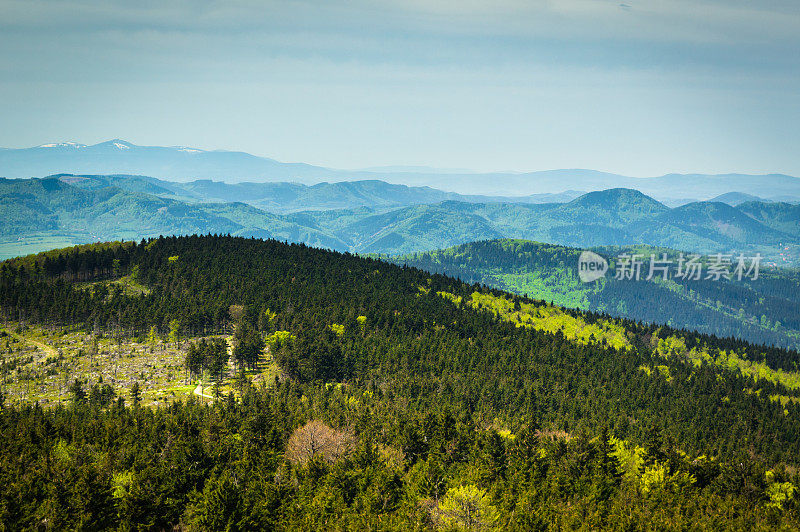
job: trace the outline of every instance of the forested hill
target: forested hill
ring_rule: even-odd
[[[159,409],[86,401],[77,392],[73,406],[54,408],[5,406],[0,417],[0,520],[6,528],[164,529],[179,525],[198,530],[307,529],[479,529],[616,528],[693,529],[799,527],[797,458],[800,454],[800,378],[797,353],[572,310],[376,260],[272,241],[216,236],[190,236],[59,251],[7,262],[0,265],[0,302],[4,319],[57,327],[77,327],[118,338],[167,331],[172,322],[184,339],[229,331],[234,321],[272,340],[270,351],[282,372],[269,387],[239,386],[240,392],[207,406],[192,399]],[[310,431],[332,450],[301,452]],[[146,288],[132,293],[112,281],[123,276]]]
[[[388,258],[393,262],[455,277],[470,283],[475,282],[569,307],[590,310],[650,323],[662,323],[675,327],[720,336],[732,336],[754,343],[800,349],[800,270],[762,266],[758,279],[685,280],[672,277],[666,281],[657,275],[650,281],[644,280],[649,255],[677,257],[678,253],[672,250],[645,246],[592,248],[613,262],[621,253],[638,253],[645,261],[645,269],[639,281],[616,281],[612,273],[593,283],[582,283],[578,275],[578,258],[583,250],[568,247],[523,240],[502,239],[474,242],[440,250],[395,256]]]

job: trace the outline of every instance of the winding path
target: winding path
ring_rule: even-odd
[[[202,386],[202,384],[198,384],[193,393],[198,396],[210,399],[213,399],[213,396],[209,395],[203,393]]]
[[[10,335],[19,341],[26,342],[34,345],[43,351],[48,355],[54,357],[58,357],[58,351],[54,348],[45,344],[32,339],[28,338],[4,328],[3,330]]]

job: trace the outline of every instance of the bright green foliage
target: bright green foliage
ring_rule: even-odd
[[[265,342],[270,348],[276,347],[280,347],[284,343],[290,342],[296,339],[296,337],[288,331],[275,331],[266,337]]]
[[[147,342],[150,346],[151,350],[156,346],[159,340],[158,330],[157,330],[156,326],[151,326],[147,338]]]
[[[473,485],[464,485],[449,489],[439,505],[439,510],[441,514],[441,519],[445,526],[455,528],[459,530],[492,530],[498,526],[500,517],[498,510],[492,503],[490,497],[482,490]]]
[[[765,472],[765,479],[768,484],[765,494],[769,500],[767,507],[782,508],[791,500],[797,492],[797,488],[790,482],[776,482],[774,473],[771,469]]]
[[[467,243],[455,247],[428,252],[414,253],[390,258],[394,263],[411,265],[425,270],[457,277],[469,283],[477,283],[566,307],[607,313],[639,321],[662,323],[724,337],[732,336],[760,344],[799,348],[800,344],[800,321],[796,310],[800,302],[800,276],[797,271],[786,268],[762,270],[760,278],[754,282],[733,280],[729,282],[695,281],[656,278],[650,281],[631,282],[614,280],[610,275],[591,283],[582,283],[578,277],[577,264],[581,249],[524,240],[500,239]],[[594,248],[598,252],[611,260],[622,253],[660,256],[664,252],[674,261],[679,253],[669,249],[643,246]],[[588,235],[583,242],[594,238]]]
[[[124,499],[130,497],[131,493],[131,489],[135,482],[135,473],[132,471],[123,471],[113,475],[111,479],[112,489],[112,497],[115,499]]]
[[[461,296],[457,296],[453,294],[446,292],[442,291],[438,291],[437,295],[452,302],[453,303],[457,306],[461,304],[462,298]]]
[[[717,349],[706,345],[693,347],[688,349],[684,338],[674,335],[663,337],[654,334],[653,340],[656,346],[655,350],[657,354],[667,358],[672,357],[684,358],[697,367],[703,364],[708,364],[752,378],[756,382],[761,380],[779,384],[791,390],[800,390],[800,371],[787,371],[780,368],[776,369],[771,368],[763,362],[749,360],[734,350]]]
[[[515,440],[517,436],[507,429],[502,429],[497,431],[498,435],[503,438],[507,440],[513,441]]]
[[[357,322],[363,334],[366,328],[367,317],[362,315],[361,315],[356,318]]]
[[[664,463],[657,463],[652,466],[645,468],[641,476],[641,482],[642,492],[647,493],[656,489],[662,489],[666,486],[668,473],[668,465]]]
[[[334,323],[329,326],[330,330],[334,332],[337,336],[341,336],[340,337],[344,335],[345,329],[344,325]]]
[[[473,292],[468,304],[474,308],[491,311],[499,318],[513,323],[519,327],[529,327],[554,334],[561,333],[566,338],[581,344],[600,344],[604,343],[616,349],[622,349],[630,347],[630,343],[626,337],[624,328],[609,320],[599,320],[595,323],[589,324],[580,318],[568,314],[562,309],[551,306],[538,306],[525,302],[513,301],[505,297],[499,297],[487,293]],[[450,293],[439,291],[437,295],[460,305],[461,298]]]
[[[688,488],[696,483],[696,478],[685,470],[671,471],[669,462],[657,461],[645,466],[647,454],[645,449],[612,436],[608,440],[613,450],[608,454],[617,461],[619,469],[625,480],[638,487],[646,494],[658,491],[669,490],[675,492]]]
[[[773,394],[769,395],[770,402],[778,403],[785,407],[790,403],[794,403],[795,404],[800,403],[800,398],[798,397],[784,395],[778,394]]]
[[[641,476],[640,483],[642,492],[646,494],[661,491],[671,491],[675,493],[679,493],[693,486],[696,482],[696,478],[691,474],[685,471],[680,471],[671,472],[669,464],[665,462],[658,462],[645,468]]]
[[[664,338],[658,338],[657,349],[658,353],[664,356],[682,356],[686,355],[687,351],[686,343],[684,338],[676,336],[669,336]]]
[[[180,321],[175,319],[169,321],[169,329],[168,338],[169,342],[173,343],[177,343],[180,337]]]
[[[772,483],[767,487],[766,494],[769,500],[768,506],[779,508],[783,507],[786,503],[792,499],[797,491],[796,487],[791,482],[784,482],[782,483]]]
[[[612,436],[609,441],[613,448],[613,450],[610,454],[618,461],[620,469],[624,476],[628,479],[637,479],[643,466],[645,452],[644,448],[632,444]]]
[[[673,378],[671,375],[669,367],[664,365],[657,365],[656,368],[661,376],[665,378],[668,383],[672,382]]]
[[[174,263],[178,261],[179,260],[179,256],[175,255],[176,256],[172,256],[168,257],[168,262],[170,263]]]

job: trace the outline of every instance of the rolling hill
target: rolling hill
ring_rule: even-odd
[[[743,203],[752,201],[759,202],[767,201],[756,196],[739,192],[729,192],[707,200],[710,202],[721,202],[735,207],[740,205]]]
[[[797,239],[793,235],[770,227],[739,209],[720,202],[696,202],[673,209],[649,220],[643,220],[627,228],[637,236],[639,242],[687,250],[692,249],[709,252],[727,250],[731,251],[756,245],[778,249],[785,243],[792,243]]]
[[[615,189],[587,194],[568,203],[531,205],[494,203],[476,204],[449,201],[434,205],[400,209],[387,214],[365,216],[356,223],[362,235],[377,235],[385,226],[402,227],[403,222],[424,219],[424,227],[412,224],[400,234],[405,237],[403,243],[392,247],[399,253],[426,249],[425,232],[446,232],[451,214],[460,215],[466,220],[475,220],[475,216],[485,220],[494,231],[506,237],[527,239],[576,247],[645,244],[701,253],[734,253],[757,250],[774,262],[782,262],[785,255],[790,262],[798,259],[798,238],[792,234],[800,224],[800,219],[792,220],[787,215],[785,231],[771,228],[743,212],[725,204],[700,202],[671,209],[638,192],[624,189]],[[474,239],[483,238],[487,227],[480,225]]]
[[[300,228],[278,216],[241,203],[213,204],[188,203],[141,192],[131,192],[113,186],[80,188],[57,178],[38,180],[0,180],[0,207],[7,220],[0,229],[0,238],[13,242],[48,234],[63,237],[76,244],[106,239],[136,239],[169,234],[228,233],[246,236],[260,236],[310,242],[328,247],[341,247],[345,245],[311,228]]]
[[[169,233],[177,234],[214,231],[233,232],[239,227],[226,218],[217,217],[189,204],[148,194],[124,191],[118,188],[110,187],[88,190],[75,187],[56,179],[39,180],[0,180],[0,199],[7,222],[0,229],[4,237],[16,237],[49,230],[67,231],[91,240],[112,235],[116,238],[130,239],[149,234],[153,235]]]

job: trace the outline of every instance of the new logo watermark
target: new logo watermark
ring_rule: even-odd
[[[752,256],[719,253],[704,257],[698,254],[688,254],[681,253],[675,258],[670,258],[663,252],[660,257],[655,254],[648,255],[622,253],[616,257],[614,279],[619,280],[650,280],[659,277],[665,280],[672,278],[692,281],[707,280],[718,281],[722,279],[735,280],[749,279],[754,281],[758,279],[762,256],[758,253]],[[578,260],[578,274],[582,282],[592,282],[604,277],[609,270],[608,260],[598,254],[588,250],[582,252]]]
[[[609,268],[608,263],[605,258],[596,253],[587,250],[582,252],[578,261],[578,270],[579,276],[582,282],[591,282],[604,277]]]

